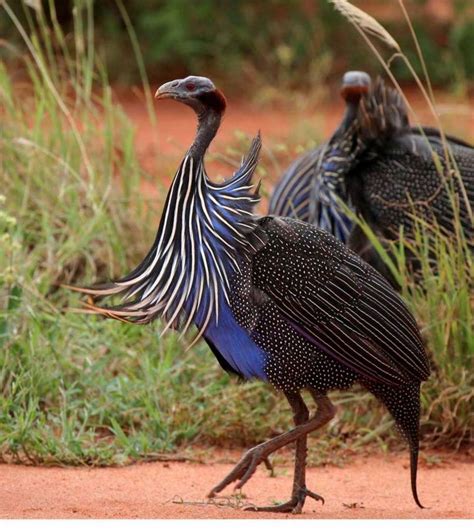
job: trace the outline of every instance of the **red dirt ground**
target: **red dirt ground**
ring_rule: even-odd
[[[297,101],[284,101],[276,105],[260,105],[244,100],[229,100],[221,127],[209,150],[211,154],[222,154],[229,143],[236,145],[234,132],[238,129],[251,137],[261,130],[264,150],[275,145],[282,145],[293,148],[299,144],[306,144],[308,140],[317,140],[328,138],[340,122],[344,109],[344,104],[336,89],[325,102]],[[192,110],[177,102],[163,100],[154,102],[156,125],[152,124],[147,111],[145,99],[141,92],[116,91],[116,101],[121,104],[128,116],[136,126],[136,147],[142,166],[152,178],[142,182],[142,189],[148,199],[155,199],[163,195],[163,186],[168,187],[181,160],[195,134],[196,121]],[[446,132],[474,143],[474,97],[463,99],[441,92],[436,94],[437,111]],[[421,124],[436,126],[436,122],[419,91],[415,87],[404,89]],[[262,181],[263,199],[258,208],[258,213],[265,214],[267,207],[266,193],[270,194],[280,175],[270,166],[269,173]],[[210,176],[231,176],[235,169],[221,162],[207,160],[206,166]],[[300,156],[294,153],[289,160]],[[307,137],[316,133],[316,138]],[[285,169],[285,163],[280,170]]]
[[[140,464],[121,468],[48,468],[8,465],[0,465],[0,518],[147,518],[170,519],[206,518],[284,518],[288,517],[333,519],[380,518],[474,518],[474,463],[444,456],[447,463],[434,467],[419,466],[419,491],[422,502],[430,509],[420,510],[411,498],[407,455],[359,457],[342,468],[332,466],[308,469],[307,486],[326,497],[324,506],[308,498],[303,514],[298,516],[247,512],[240,509],[246,505],[266,505],[287,500],[291,488],[292,472],[290,468],[276,468],[277,476],[271,479],[264,468],[258,470],[243,490],[246,496],[237,509],[235,497],[220,497],[214,502],[207,501],[206,494],[233,466],[225,464],[163,463]],[[223,492],[230,496],[233,490],[229,488]]]

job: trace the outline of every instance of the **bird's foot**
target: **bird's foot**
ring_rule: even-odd
[[[269,512],[286,513],[301,514],[307,496],[319,501],[321,501],[324,505],[324,497],[312,492],[305,487],[301,487],[296,494],[295,493],[288,502],[271,506],[266,506],[262,507],[254,506],[246,507],[244,511],[254,511]]]
[[[246,452],[238,463],[230,473],[218,484],[212,489],[208,495],[209,498],[214,497],[228,485],[234,481],[238,481],[234,489],[241,489],[244,485],[251,477],[260,463],[265,463],[266,467],[273,472],[273,469],[268,459],[269,452],[262,447],[264,443],[253,448]]]

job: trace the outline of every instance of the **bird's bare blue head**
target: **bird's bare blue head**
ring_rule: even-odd
[[[183,79],[179,79],[165,83],[159,87],[155,95],[156,99],[174,99],[184,103],[194,109],[196,113],[200,116],[207,111],[212,111],[220,115],[224,113],[226,106],[226,100],[221,91],[217,89],[212,81],[206,77],[196,76],[189,76]]]
[[[341,94],[344,100],[348,103],[357,104],[362,96],[368,93],[371,85],[371,78],[366,72],[360,71],[349,71],[344,74],[341,85]]]
[[[216,88],[213,82],[209,79],[205,77],[195,76],[187,76],[189,77],[168,82],[159,87],[155,95],[156,99],[173,99],[181,102],[191,107],[197,115],[198,119],[198,131],[195,139],[189,151],[196,159],[202,158],[207,148],[214,137],[219,127],[221,119],[226,107],[226,100],[222,92]]]

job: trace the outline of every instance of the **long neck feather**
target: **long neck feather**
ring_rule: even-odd
[[[409,127],[406,108],[398,92],[387,86],[379,77],[368,93],[359,100],[351,100],[347,102],[345,115],[340,125],[328,143],[321,155],[314,174],[309,211],[309,221],[331,232],[342,240],[346,241],[353,223],[344,213],[341,202],[351,207],[346,185],[346,177],[366,153],[377,148],[398,134],[404,133]]]
[[[329,232],[342,241],[346,241],[352,228],[352,222],[343,211],[341,202],[348,203],[348,197],[345,184],[345,176],[352,167],[357,156],[364,147],[357,137],[357,117],[359,101],[350,99],[347,103],[343,120],[325,147],[321,152],[315,169],[309,202],[308,221]]]
[[[253,210],[259,199],[258,193],[253,191],[251,181],[256,166],[261,145],[260,136],[256,137],[240,169],[229,179],[221,184],[212,183],[205,172],[202,155],[217,130],[220,117],[213,112],[200,119],[197,136],[176,174],[167,197],[159,227],[153,246],[141,264],[126,276],[110,284],[96,286],[82,291],[98,296],[119,295],[123,296],[123,304],[116,306],[92,306],[93,310],[100,312],[109,317],[136,323],[145,323],[160,317],[166,322],[165,329],[171,327],[185,330],[194,322],[203,333],[212,318],[218,320],[220,307],[228,298],[231,274],[238,270],[241,262],[264,243],[264,237],[259,230]]]
[[[381,78],[377,78],[372,89],[367,96],[361,100],[356,119],[357,133],[363,143],[370,147],[377,147],[384,144],[395,137],[409,131],[409,121],[407,108],[399,92],[391,87],[386,85]]]

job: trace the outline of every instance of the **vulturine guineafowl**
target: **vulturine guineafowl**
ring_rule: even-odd
[[[410,127],[406,107],[397,91],[389,87],[379,78],[373,85],[367,96],[361,98],[356,122],[358,126],[353,136],[366,148],[358,153],[356,164],[345,174],[345,195],[341,195],[369,225],[376,235],[383,240],[397,240],[402,228],[405,239],[414,241],[416,237],[417,219],[422,220],[424,227],[439,228],[444,235],[453,236],[462,230],[469,246],[474,246],[474,147],[464,141],[448,135],[444,141],[438,129],[430,127]],[[359,225],[354,225],[347,244],[381,272],[385,271],[385,266]],[[418,267],[416,258],[410,258],[410,252],[407,248],[406,253],[414,270]]]
[[[360,98],[369,91],[371,80],[368,74],[358,71],[349,71],[342,77],[341,94],[346,103],[345,113],[341,122],[329,141],[306,153],[292,163],[283,175],[273,191],[269,206],[269,214],[299,219],[314,225],[331,233],[343,242],[347,240],[354,224],[344,213],[340,205],[341,197],[346,197],[344,175],[351,168],[358,153],[358,146],[353,144],[353,134]]]
[[[295,470],[291,499],[282,505],[255,509],[300,513],[307,496],[322,501],[322,496],[307,490],[305,476],[308,434],[326,424],[334,415],[335,409],[326,393],[334,389],[348,388],[358,381],[386,405],[409,444],[411,457],[411,483],[413,496],[419,506],[416,483],[419,436],[420,383],[429,376],[429,364],[415,320],[399,296],[379,274],[330,234],[301,221],[271,216],[257,217],[252,212],[260,197],[251,182],[261,146],[260,137],[255,138],[242,165],[231,178],[221,184],[209,181],[204,165],[204,155],[219,127],[226,105],[225,98],[209,79],[193,76],[163,84],[157,91],[157,98],[171,98],[189,105],[198,115],[198,132],[175,176],[167,197],[155,241],[141,264],[123,278],[106,284],[76,289],[92,296],[95,302],[88,305],[90,311],[131,323],[146,323],[160,317],[166,327],[186,330],[194,324],[224,369],[246,378],[257,378],[270,382],[286,396],[293,411],[295,428],[249,450],[228,476],[210,491],[212,497],[236,480],[239,488],[248,481],[259,464],[275,451],[291,443],[296,442]],[[306,388],[318,405],[312,418],[300,394]],[[121,305],[104,306],[99,300],[110,295],[122,295]]]
[[[342,203],[362,216],[374,232],[382,239],[396,240],[402,227],[406,238],[413,238],[417,216],[430,225],[438,225],[446,235],[457,233],[458,211],[460,224],[468,241],[473,242],[474,234],[473,216],[474,204],[474,148],[464,141],[447,135],[445,144],[439,131],[431,127],[411,127],[404,102],[397,91],[387,86],[380,78],[372,84],[368,75],[361,72],[347,72],[343,79],[341,92],[346,101],[346,112],[342,122],[328,143],[298,159],[288,170],[275,190],[270,203],[270,213],[300,218],[331,232],[390,279],[390,274],[360,227],[347,218]],[[446,153],[446,147],[451,151],[455,164]],[[459,171],[462,184],[454,170],[455,165]],[[453,199],[457,206],[453,209]]]

